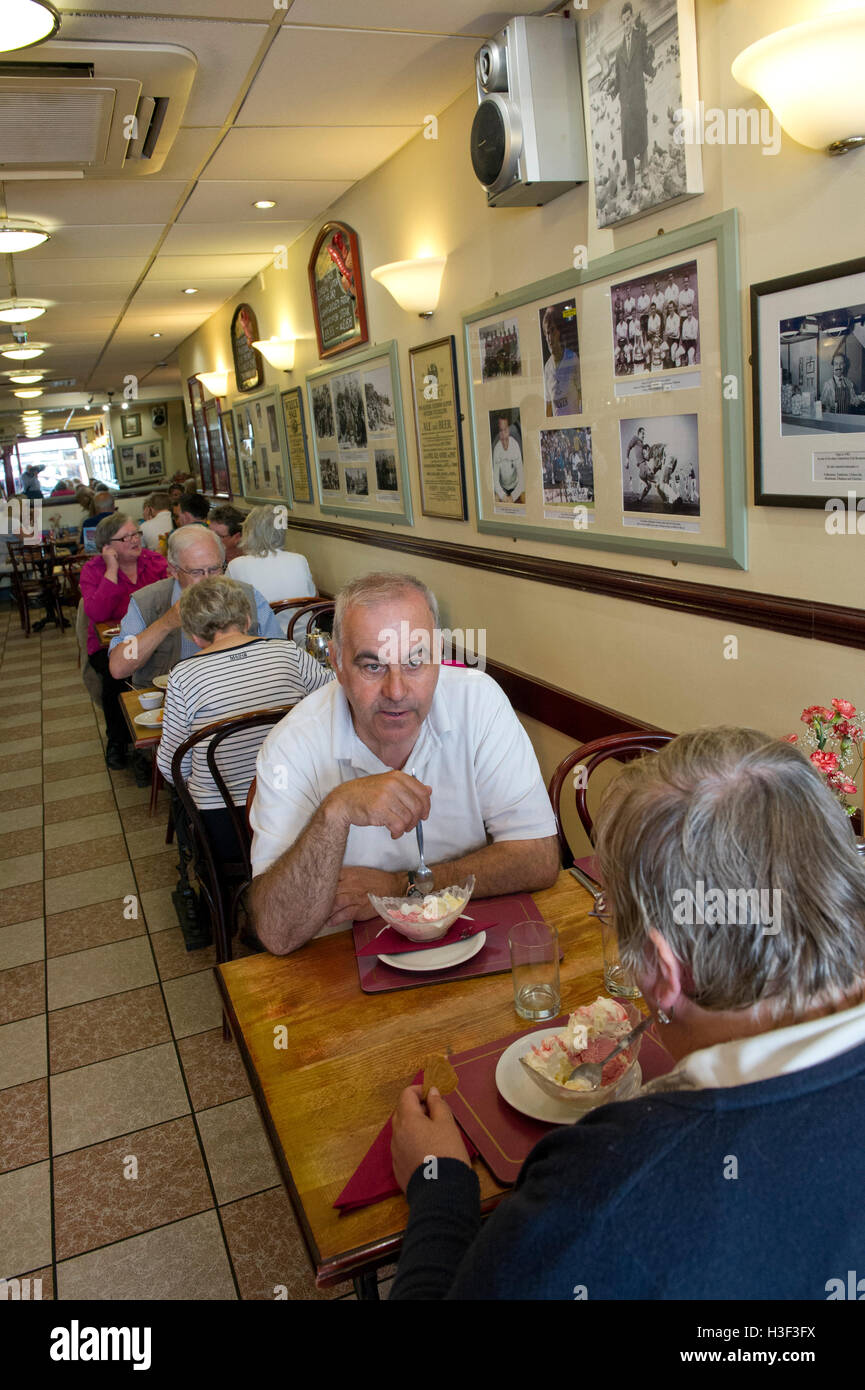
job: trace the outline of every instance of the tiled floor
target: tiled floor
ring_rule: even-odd
[[[148,817],[149,789],[137,789],[130,773],[106,771],[98,715],[77,671],[74,637],[50,627],[26,640],[8,603],[0,605],[0,702],[5,738],[0,749],[0,1224],[1,1278],[41,1277],[43,1299],[272,1299],[284,1287],[292,1299],[340,1297],[316,1291],[301,1240],[235,1046],[223,1043],[212,948],[187,954],[170,899],[177,854],[164,844],[164,819]]]

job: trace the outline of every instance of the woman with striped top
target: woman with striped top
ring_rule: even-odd
[[[200,649],[198,655],[179,662],[171,671],[165,697],[162,735],[156,760],[163,777],[170,783],[173,754],[185,739],[210,723],[297,701],[334,678],[332,674],[291,641],[247,635],[253,616],[247,594],[238,582],[222,576],[207,578],[185,590],[179,602],[182,627]],[[202,814],[216,855],[230,860],[238,857],[230,815],[208,769],[206,759],[207,742],[200,743],[183,759],[182,772],[192,798]],[[258,749],[267,731],[266,727],[242,731],[225,740],[218,753],[218,764],[235,804],[242,806],[253,778]]]

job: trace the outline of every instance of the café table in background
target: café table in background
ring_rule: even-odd
[[[523,1029],[528,1033],[539,1027],[515,1014],[510,972],[370,995],[361,992],[351,930],[315,940],[285,958],[262,954],[219,965],[217,977],[226,1010],[307,1247],[317,1285],[325,1289],[353,1279],[370,1290],[375,1269],[397,1258],[408,1219],[408,1206],[402,1194],[344,1214],[332,1206],[393,1111],[400,1093],[432,1052],[459,1053]],[[561,963],[562,1013],[604,994],[602,951],[597,919],[589,917],[593,897],[564,871],[551,889],[533,894],[540,915],[557,927],[564,957]],[[505,1192],[479,1158],[475,1160],[484,1212],[491,1210]]]

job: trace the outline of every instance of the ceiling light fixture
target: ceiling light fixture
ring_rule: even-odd
[[[0,302],[0,322],[15,324],[30,322],[45,313],[46,306],[35,301],[12,299]]]
[[[263,199],[254,202],[253,205],[256,209],[263,210],[268,210],[274,208],[276,205],[275,201]]]
[[[252,345],[263,356],[268,363],[278,369],[289,371],[293,370],[295,358],[295,338],[278,338],[274,336],[267,340],[254,341]]]
[[[411,260],[392,263],[375,268],[371,272],[372,278],[384,285],[401,308],[410,313],[416,313],[423,318],[430,318],[437,307],[446,257],[424,257]]]
[[[813,19],[779,30],[744,49],[732,63],[732,74],[737,82],[761,96],[787,133],[797,142],[814,149],[822,149],[831,154],[842,154],[865,144],[865,86],[862,81],[862,69],[865,58],[865,4],[847,5],[846,9],[838,7]]]
[[[227,392],[228,377],[229,373],[227,369],[223,370],[197,373],[196,377],[214,397],[224,397]]]
[[[60,14],[45,0],[4,0],[2,30],[0,34],[0,51],[10,51],[36,45],[52,37],[60,27]]]
[[[7,373],[10,381],[17,384],[24,385],[31,385],[44,379],[44,373],[38,372],[27,372],[25,373]]]
[[[150,335],[153,338],[161,338],[162,334],[159,332],[155,332]]]
[[[182,292],[187,295],[192,295],[198,293],[198,290],[195,288],[189,287],[183,289]]]
[[[43,354],[47,344],[37,344],[25,342],[12,347],[0,350],[3,356],[16,361],[26,361],[37,357]]]
[[[42,389],[38,388],[30,388],[26,389],[21,389],[17,390],[13,393],[16,398],[26,399],[29,398],[35,398],[41,396],[43,393]]]
[[[32,249],[40,245],[49,239],[49,234],[37,223],[28,219],[0,217],[0,254],[12,254]]]

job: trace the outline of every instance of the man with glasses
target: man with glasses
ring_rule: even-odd
[[[205,526],[189,525],[172,532],[168,542],[168,577],[138,591],[130,602],[118,636],[113,639],[109,651],[110,674],[117,680],[129,680],[138,688],[150,686],[154,676],[168,673],[180,660],[195,655],[198,649],[192,639],[181,630],[179,599],[184,591],[204,578],[221,575],[226,567],[223,542]],[[282,638],[283,634],[267,600],[251,586],[245,585],[256,616],[250,629],[251,635]]]
[[[162,556],[142,546],[142,534],[133,520],[119,511],[102,518],[94,533],[95,555],[82,568],[79,579],[84,616],[87,621],[87,651],[89,663],[98,674],[102,685],[102,706],[105,717],[107,738],[106,763],[110,769],[124,768],[127,763],[128,731],[118,696],[125,688],[125,682],[115,678],[109,670],[109,652],[102,646],[95,624],[106,622],[120,623],[126,614],[133,594],[164,580],[167,573],[166,562]],[[146,770],[140,756],[133,761],[136,777],[145,777]]]

